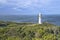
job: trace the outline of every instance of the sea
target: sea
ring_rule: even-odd
[[[5,21],[16,22],[20,23],[24,22],[25,24],[25,22],[32,23],[38,23],[38,15],[0,15],[0,21]],[[56,25],[60,26],[60,15],[42,15],[42,22],[46,22]]]

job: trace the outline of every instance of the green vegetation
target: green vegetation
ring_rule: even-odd
[[[60,40],[60,27],[50,24],[46,23],[40,24],[42,25],[37,24],[27,23],[20,23],[10,22],[6,22],[0,21],[0,40]]]

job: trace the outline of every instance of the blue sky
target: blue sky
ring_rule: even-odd
[[[26,15],[34,15],[39,13],[40,12],[43,14],[60,14],[60,0],[0,0],[0,15],[23,15],[21,14]]]

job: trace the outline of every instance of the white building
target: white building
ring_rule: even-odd
[[[41,22],[42,18],[41,20],[42,15],[43,14],[39,13],[39,18],[38,23],[41,24],[42,24],[42,20]]]

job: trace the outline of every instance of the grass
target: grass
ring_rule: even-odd
[[[52,24],[46,23],[39,24],[27,23],[23,23],[9,22],[5,22],[1,21],[0,24],[0,40],[60,40],[60,27],[57,26]]]

